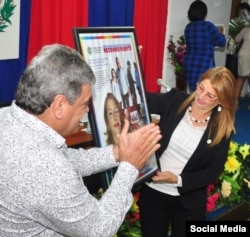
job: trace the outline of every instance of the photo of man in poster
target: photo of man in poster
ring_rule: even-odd
[[[117,67],[116,72],[118,80],[120,87],[123,103],[124,108],[128,107],[129,105],[129,100],[130,90],[128,81],[126,73],[126,71],[121,65],[121,63],[119,57],[116,57],[116,63]]]

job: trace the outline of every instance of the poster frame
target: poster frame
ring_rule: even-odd
[[[132,131],[144,125],[153,122],[148,110],[145,89],[144,77],[143,76],[138,45],[134,27],[73,27],[72,30],[76,50],[82,55],[84,60],[89,64],[96,77],[96,81],[92,88],[92,98],[89,105],[89,109],[88,117],[95,145],[99,147],[104,147],[108,145],[107,140],[107,122],[105,125],[104,107],[106,95],[111,94],[115,95],[112,88],[111,69],[115,69],[117,77],[117,81],[120,82],[122,78],[121,74],[123,69],[126,72],[127,82],[130,74],[128,70],[130,70],[134,81],[129,88],[129,93],[124,92],[120,101],[121,107],[119,114],[123,118],[128,118],[130,122],[130,130]],[[156,171],[160,169],[159,157],[156,151],[150,158],[146,165],[139,171],[139,175],[134,184],[134,188],[146,181],[149,181]],[[115,174],[116,168],[105,171],[106,188],[109,186]],[[140,86],[136,87],[135,70],[136,66]],[[125,84],[120,84],[121,95],[125,90]],[[132,84],[135,84],[135,92],[134,92]],[[118,67],[118,64],[122,64],[121,68]]]

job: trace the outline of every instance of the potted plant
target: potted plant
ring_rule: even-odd
[[[184,74],[184,56],[186,49],[186,45],[184,35],[181,35],[177,41],[175,42],[174,43],[173,35],[170,35],[169,42],[169,43],[167,47],[169,55],[169,59],[172,66],[173,66],[176,77],[176,87],[180,90],[186,90],[186,82]]]

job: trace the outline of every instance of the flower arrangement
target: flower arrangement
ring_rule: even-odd
[[[211,211],[220,205],[223,205],[231,207],[244,201],[248,201],[250,205],[249,196],[250,198],[250,145],[245,144],[241,145],[231,140],[228,153],[228,157],[223,170],[218,179],[215,183],[211,184],[207,187],[207,195],[208,193],[207,202],[207,212]]]
[[[184,61],[184,56],[186,49],[186,45],[184,35],[181,35],[177,41],[175,42],[174,43],[173,36],[174,35],[171,35],[169,41],[169,43],[167,47],[170,57],[169,57],[171,65],[173,65],[175,73],[178,74],[183,75],[184,73],[184,67],[183,69]]]
[[[129,210],[126,215],[124,220],[118,231],[113,237],[140,237],[142,236],[141,229],[140,221],[139,208],[137,204],[137,202],[139,199],[139,191],[138,191],[133,194],[133,202]],[[94,193],[93,195],[96,199],[100,200],[104,192],[103,188],[100,188],[97,193]]]
[[[142,236],[140,222],[139,208],[137,204],[137,202],[139,198],[139,192],[137,192],[133,195],[134,199],[133,204],[127,213],[125,219],[123,223],[120,227],[118,231],[116,236],[119,237],[140,237]]]

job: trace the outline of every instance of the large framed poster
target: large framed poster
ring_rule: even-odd
[[[92,87],[92,100],[90,105],[89,120],[93,136],[96,146],[103,147],[117,142],[116,134],[120,132],[123,126],[125,117],[130,121],[130,131],[135,130],[142,126],[151,122],[151,118],[147,106],[144,83],[136,37],[134,27],[88,27],[86,28],[73,28],[73,34],[76,49],[81,53],[83,57],[92,69],[96,77],[96,82]],[[159,169],[159,162],[157,152],[151,156],[147,164],[140,170],[140,174],[135,183],[135,185],[145,181],[154,175],[155,171]],[[115,173],[115,169],[105,171],[107,185],[109,185]]]

